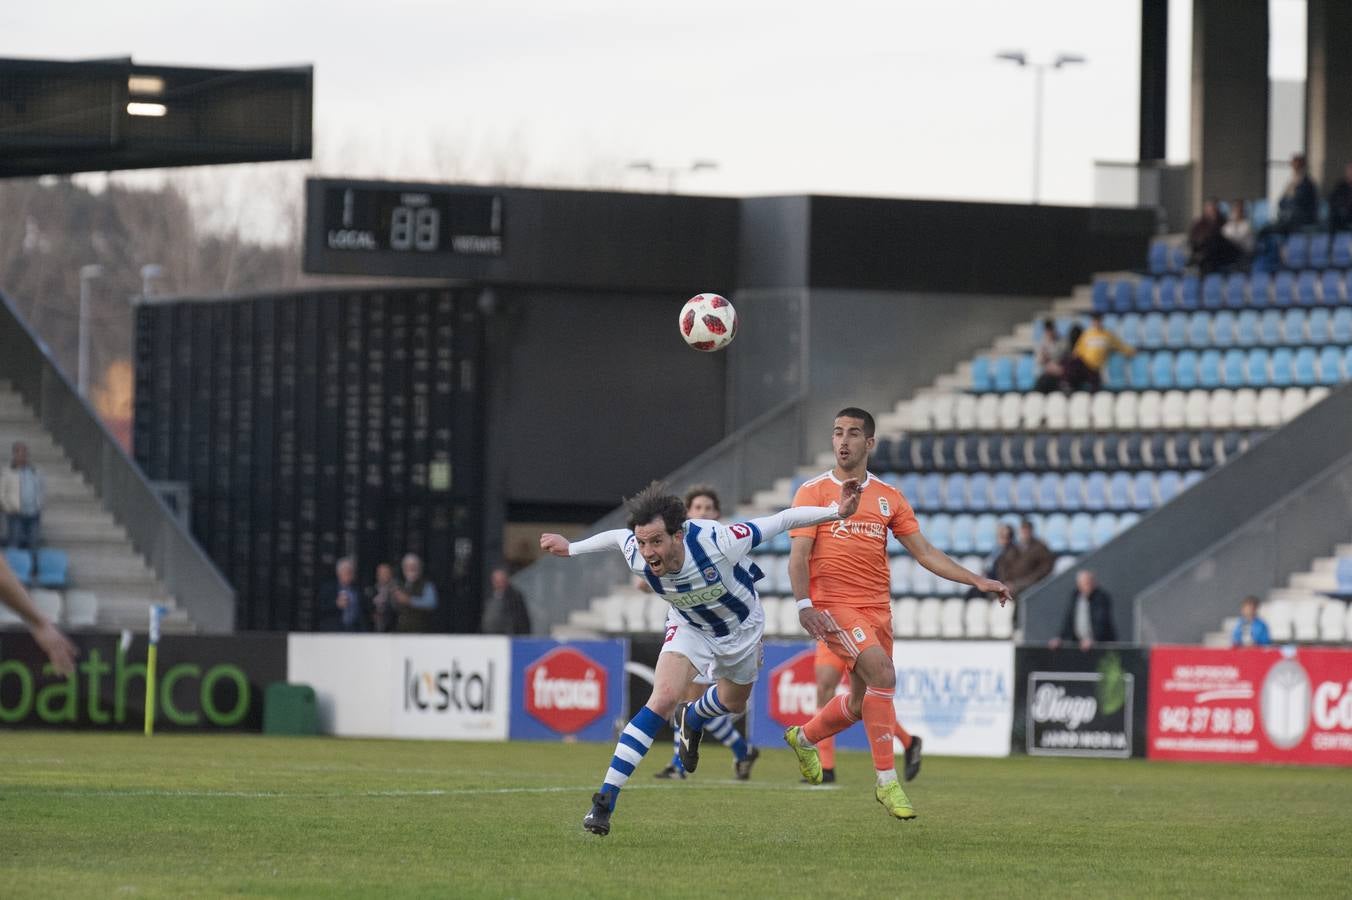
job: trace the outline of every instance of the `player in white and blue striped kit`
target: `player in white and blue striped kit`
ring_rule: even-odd
[[[697,702],[682,705],[677,718],[681,733],[681,758],[686,770],[693,772],[698,764],[699,736],[706,720],[744,711],[760,666],[764,617],[751,568],[743,562],[751,550],[783,531],[850,517],[858,508],[860,488],[857,480],[842,482],[838,504],[828,507],[796,507],[765,517],[727,525],[709,520],[686,520],[684,502],[655,483],[628,501],[628,526],[572,543],[557,534],[543,534],[540,540],[542,549],[560,557],[612,549],[619,549],[632,571],[645,578],[654,591],[672,605],[682,620],[668,629],[655,671],[653,690],[644,708],[625,726],[602,785],[583,823],[588,832],[606,835],[619,792],[647,752],[664,722],[673,714],[688,684],[699,673],[717,680]]]

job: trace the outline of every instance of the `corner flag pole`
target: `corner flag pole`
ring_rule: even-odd
[[[146,682],[144,732],[147,737],[152,736],[154,731],[156,670],[158,643],[160,638],[160,627],[161,619],[166,610],[164,606],[156,604],[150,608],[149,641],[147,655],[145,683]]]

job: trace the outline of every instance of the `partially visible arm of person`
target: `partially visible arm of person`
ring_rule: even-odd
[[[0,558],[0,601],[13,610],[25,622],[35,640],[47,655],[54,669],[62,675],[70,674],[74,669],[74,660],[79,651],[61,631],[35,608],[27,593],[4,560]]]
[[[809,560],[815,543],[815,537],[792,537],[788,569],[793,593],[799,605],[799,616],[800,624],[809,635],[815,639],[822,639],[830,627],[825,614],[811,605]]]
[[[984,593],[995,593],[1003,606],[1011,598],[1009,589],[1000,582],[969,571],[930,543],[921,532],[917,531],[898,538],[917,563],[931,572],[951,581],[969,585]]]
[[[570,542],[561,535],[550,533],[542,534],[540,540],[541,549],[556,556],[565,557],[603,551],[609,549],[618,549],[623,552],[624,546],[631,533],[625,529],[613,529],[592,536],[580,541]]]
[[[437,608],[438,595],[435,586],[429,581],[427,581],[421,594],[411,597],[409,605],[415,608],[425,610]]]

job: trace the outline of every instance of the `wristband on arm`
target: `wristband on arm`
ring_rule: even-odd
[[[797,607],[800,611],[806,609],[814,607],[811,598],[805,597],[797,600]]]

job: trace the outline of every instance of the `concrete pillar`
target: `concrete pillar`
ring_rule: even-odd
[[[1203,199],[1213,195],[1226,198],[1264,196],[1269,103],[1268,48],[1269,39],[1268,0],[1193,0],[1193,24],[1191,138],[1193,168],[1192,185],[1193,209],[1200,209]]]
[[[1307,152],[1310,173],[1324,195],[1343,176],[1344,165],[1352,160],[1352,4],[1344,0],[1307,0],[1308,53],[1307,58]]]
[[[1166,158],[1168,41],[1168,0],[1141,0],[1141,41],[1139,109],[1139,158],[1140,162],[1161,161]]]

